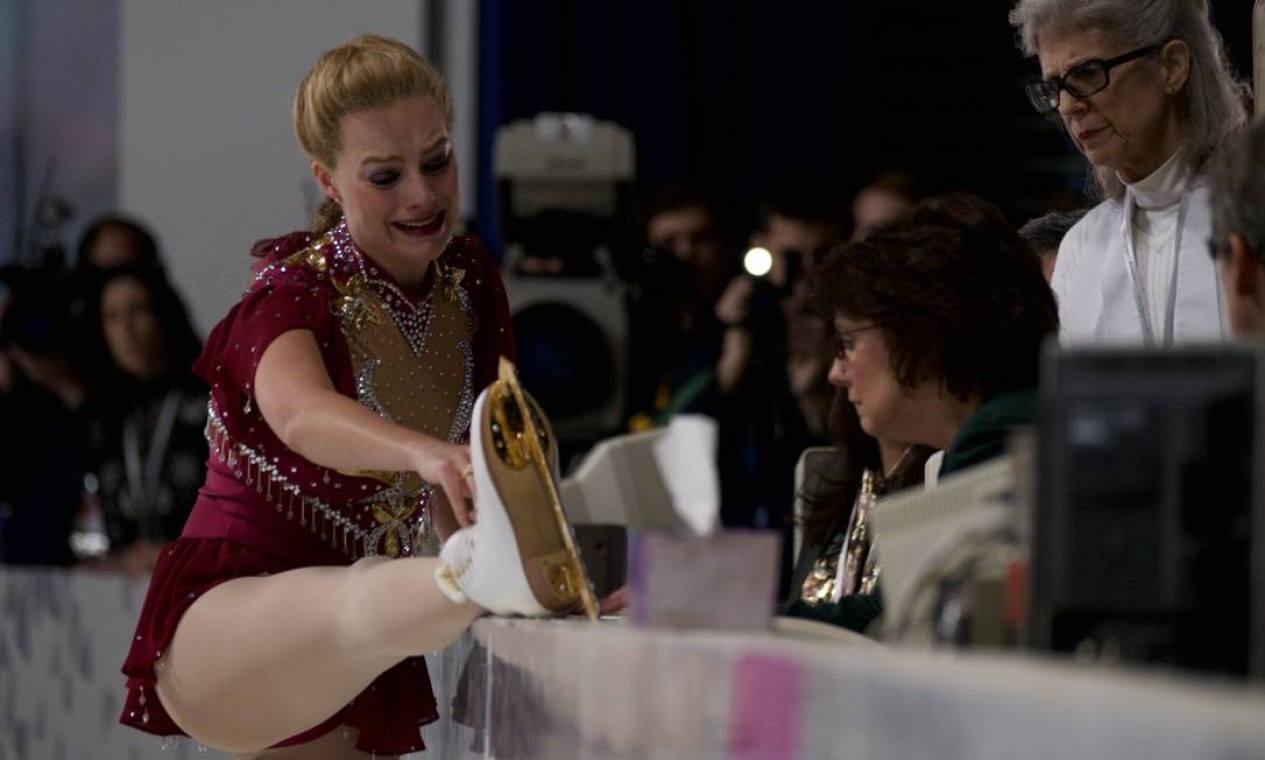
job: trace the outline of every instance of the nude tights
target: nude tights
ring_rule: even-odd
[[[345,567],[307,567],[267,576],[238,578],[215,587],[196,601],[182,617],[170,646],[157,665],[157,693],[166,711],[185,732],[202,744],[246,757],[281,758],[283,751],[260,753],[267,747],[321,723],[347,704],[379,675],[407,657],[436,651],[455,641],[484,610],[470,602],[457,605],[439,591],[433,575],[439,561],[433,558],[386,559],[372,556]],[[302,748],[310,754],[335,741],[327,737]],[[329,758],[364,756],[355,752],[339,754],[331,745]]]

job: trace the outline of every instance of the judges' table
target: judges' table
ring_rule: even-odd
[[[1241,685],[1155,673],[1108,671],[1018,655],[928,653],[799,635],[636,629],[614,621],[591,624],[572,619],[540,621],[481,619],[461,641],[428,658],[444,718],[421,732],[433,758],[968,758],[1265,758],[1265,693]],[[65,758],[216,757],[185,741],[163,754],[159,740],[117,725],[122,683],[118,670],[145,587],[121,578],[71,572],[5,569],[0,577],[0,758],[54,760]]]

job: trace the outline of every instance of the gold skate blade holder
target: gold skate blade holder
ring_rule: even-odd
[[[494,416],[506,435],[503,439],[504,448],[497,444],[497,452],[507,464],[516,469],[529,465],[535,468],[538,478],[544,485],[557,527],[565,546],[566,556],[551,558],[542,563],[553,588],[565,588],[579,595],[586,617],[591,621],[598,621],[598,607],[582,559],[579,554],[557,490],[550,461],[542,444],[546,439],[547,424],[542,421],[534,401],[529,401],[517,379],[513,364],[502,356],[498,368],[498,387],[493,391],[497,395],[507,394],[512,398],[488,399],[496,402]],[[520,419],[508,419],[510,413]]]

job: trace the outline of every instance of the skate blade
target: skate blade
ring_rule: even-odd
[[[502,357],[499,368],[499,377],[490,390],[478,428],[487,456],[488,472],[509,517],[531,591],[541,606],[555,613],[567,612],[575,607],[578,600],[590,622],[598,619],[597,604],[593,590],[559,497],[556,483],[557,449],[549,423],[535,401],[519,385],[512,363]]]

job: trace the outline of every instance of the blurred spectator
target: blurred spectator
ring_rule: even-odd
[[[1233,333],[1238,337],[1265,338],[1265,204],[1261,203],[1265,196],[1265,120],[1258,118],[1254,124],[1226,144],[1209,169],[1209,186],[1212,215],[1209,245],[1224,293],[1227,314]]]
[[[717,319],[728,328],[717,372],[717,385],[724,393],[741,393],[756,404],[735,411],[755,427],[748,431],[747,453],[741,456],[749,473],[764,468],[750,449],[807,445],[813,437],[805,427],[820,431],[828,396],[813,380],[829,362],[828,330],[808,304],[808,278],[841,234],[839,198],[832,186],[817,178],[789,175],[772,184],[760,197],[758,225],[749,242],[770,252],[772,266],[763,278],[741,275],[731,280],[715,306]],[[773,470],[779,473],[799,455],[797,449],[777,458]],[[797,412],[800,406],[811,410],[807,421]]]
[[[713,204],[701,193],[684,185],[672,184],[663,188],[651,197],[644,210],[644,231],[647,244],[670,252],[689,268],[692,296],[697,302],[710,308],[731,273],[733,256],[725,243]]]
[[[830,363],[829,327],[812,308],[809,298],[812,275],[842,234],[840,197],[833,185],[819,179],[801,176],[785,178],[775,183],[761,196],[758,228],[751,238],[752,244],[769,250],[773,265],[765,279],[779,299],[781,324],[766,317],[767,326],[745,332],[753,341],[748,343],[749,349],[775,353],[786,358],[787,386],[796,402],[814,407],[810,417],[823,424],[831,393],[817,383]],[[735,305],[734,294],[747,290],[738,282],[733,283],[717,307],[718,314],[727,323],[739,309],[748,320],[758,319],[763,308],[756,280],[752,297]],[[812,426],[824,434],[825,424]]]
[[[842,205],[838,190],[830,183],[817,177],[788,175],[774,182],[761,196],[758,212],[758,225],[751,237],[751,245],[767,249],[772,256],[772,267],[765,279],[785,297],[794,295],[797,288],[824,258],[830,246],[840,239],[842,231]]]
[[[70,330],[75,337],[73,363],[81,377],[93,379],[112,375],[112,360],[99,336],[100,326],[96,300],[101,273],[117,269],[151,269],[163,272],[163,263],[157,242],[151,231],[140,220],[120,215],[105,215],[91,222],[82,235],[77,248],[75,266],[69,277],[67,310]],[[99,380],[86,384],[89,395],[100,388]]]
[[[720,232],[714,207],[701,192],[680,184],[671,184],[655,192],[645,206],[643,232],[646,245],[642,250],[637,269],[633,313],[629,427],[637,431],[665,423],[671,415],[682,413],[717,414],[717,397],[716,368],[721,356],[724,330],[714,316],[714,303],[719,288],[731,274],[733,257]]]
[[[99,218],[89,225],[81,236],[76,258],[76,268],[103,270],[128,267],[151,268],[162,268],[157,242],[151,232],[138,220],[118,215],[111,215]]]
[[[827,439],[829,414],[834,392],[827,379],[827,375],[831,361],[831,331],[827,322],[806,306],[787,315],[787,375],[790,394],[806,427],[802,448]]]
[[[765,277],[742,274],[732,280],[716,304],[716,318],[726,326],[721,358],[717,365],[717,387],[722,390],[719,459],[722,494],[722,520],[726,526],[774,529],[784,534],[782,589],[789,583],[792,553],[794,468],[802,449],[827,441],[824,422],[830,394],[820,381],[830,361],[829,328],[810,307],[808,285],[819,263],[841,235],[841,198],[830,184],[815,177],[786,177],[771,184],[761,197],[757,227],[749,242],[770,252],[772,266]]]
[[[1043,269],[1047,282],[1051,280],[1060,245],[1067,232],[1087,214],[1088,209],[1066,212],[1053,211],[1027,221],[1018,232],[1040,257]]]
[[[179,535],[202,481],[207,450],[203,429],[206,418],[207,389],[190,368],[202,349],[180,297],[160,271],[152,268],[121,268],[100,273],[92,312],[97,318],[97,337],[112,360],[107,375],[97,381],[112,392],[97,395],[88,413],[89,445],[112,554],[132,573],[148,571],[158,547]]]
[[[99,272],[120,267],[161,268],[161,261],[154,236],[137,221],[121,216],[105,216],[89,225],[80,240],[74,269],[67,273],[59,269],[7,269],[6,277],[17,295],[10,319],[10,359],[20,366],[25,376],[52,393],[70,410],[77,411],[83,407],[89,394],[101,390],[96,379],[110,367],[102,344],[92,335],[97,328],[97,317],[91,314],[93,292]]]
[[[17,361],[13,361],[14,334],[30,327],[23,324],[26,305],[11,303],[24,297],[11,286],[14,270],[0,275],[0,562],[14,564],[67,565],[74,561],[69,540],[81,493],[85,456],[80,432],[72,415],[56,397],[28,378]]]
[[[73,301],[74,290],[63,273],[43,268],[35,269],[9,267],[0,272],[0,279],[7,283],[10,293],[9,303],[4,315],[3,332],[9,359],[20,368],[23,376],[51,393],[69,410],[77,410],[84,404],[86,389],[76,347],[78,331],[68,311],[68,304]]]
[[[892,219],[906,211],[921,198],[921,193],[912,177],[900,170],[890,170],[881,173],[862,187],[855,196],[852,207],[853,227],[851,240],[860,239],[876,226]]]

